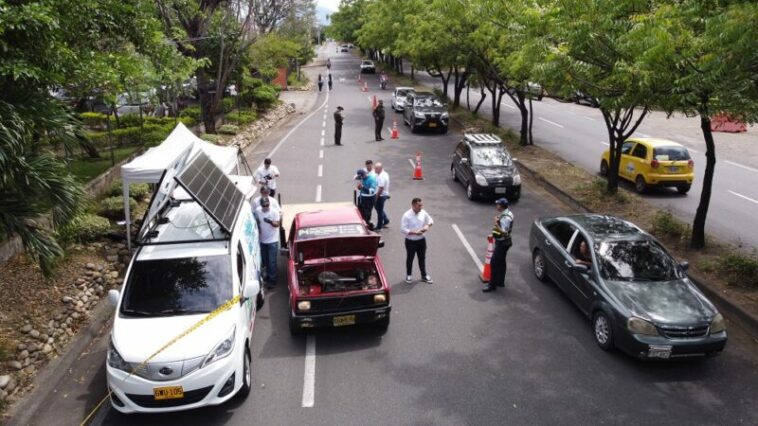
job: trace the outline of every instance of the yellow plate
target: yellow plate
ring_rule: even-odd
[[[158,387],[153,389],[155,401],[156,400],[182,399],[184,396],[183,387],[181,386],[169,386],[167,387]]]
[[[429,127],[431,128],[433,127],[437,127],[437,123],[429,123]]]
[[[341,326],[354,325],[355,323],[355,315],[346,315],[344,316],[339,316],[333,317],[333,326],[337,327]]]

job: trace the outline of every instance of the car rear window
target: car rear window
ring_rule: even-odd
[[[226,255],[172,259],[144,260],[135,262],[125,287],[124,300],[121,306],[121,314],[128,316],[142,317],[169,316],[187,314],[209,313],[228,300],[232,298],[233,288],[230,257]]]
[[[471,150],[472,160],[472,165],[483,166],[512,166],[512,161],[507,151],[500,147],[484,147],[482,148],[476,148]]]
[[[672,146],[668,147],[658,147],[654,149],[653,154],[655,159],[659,161],[687,161],[691,158],[687,149],[683,147]]]
[[[299,241],[317,238],[344,236],[351,236],[368,235],[368,232],[362,224],[343,224],[339,225],[334,225],[300,228],[297,234],[297,240]]]

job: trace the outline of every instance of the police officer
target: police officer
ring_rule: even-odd
[[[364,169],[358,169],[356,172],[356,179],[359,180],[356,189],[358,192],[358,205],[360,213],[368,228],[373,230],[373,225],[371,222],[372,211],[375,203],[377,186],[376,175],[368,172]]]
[[[373,110],[373,115],[375,123],[375,140],[380,141],[385,140],[381,136],[381,132],[383,125],[385,117],[385,113],[382,100],[379,100],[377,107]]]
[[[344,117],[342,113],[344,107],[338,106],[334,114],[335,128],[334,138],[335,140],[335,145],[340,146],[341,144],[341,139]]]
[[[511,234],[513,223],[513,214],[508,208],[509,204],[507,198],[501,198],[496,201],[497,214],[494,219],[494,226],[492,230],[492,235],[495,241],[495,247],[490,261],[491,269],[491,275],[489,283],[481,290],[484,292],[490,292],[494,291],[499,287],[505,287],[505,277],[507,268],[506,261],[507,252],[512,245]]]

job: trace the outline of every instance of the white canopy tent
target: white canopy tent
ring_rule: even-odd
[[[121,167],[121,173],[123,185],[123,195],[128,245],[131,250],[131,226],[129,200],[129,184],[134,183],[158,183],[163,175],[164,171],[171,170],[178,172],[186,160],[200,150],[204,151],[218,167],[228,174],[235,170],[239,173],[238,160],[238,148],[233,146],[218,146],[199,138],[194,134],[183,124],[179,123],[162,144],[149,150]]]

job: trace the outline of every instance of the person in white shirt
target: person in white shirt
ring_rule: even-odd
[[[256,170],[254,174],[254,179],[258,184],[267,186],[269,188],[271,197],[275,196],[277,187],[275,179],[279,177],[279,170],[272,162],[271,158],[266,158],[263,165]]]
[[[375,207],[377,214],[377,224],[374,231],[378,231],[387,226],[390,222],[385,211],[385,203],[390,197],[390,178],[388,173],[384,170],[381,162],[377,162],[374,166],[374,170],[377,176],[377,189]]]
[[[271,208],[269,197],[261,200],[261,205],[255,210],[255,216],[259,226],[260,234],[261,261],[262,265],[264,282],[266,282],[267,287],[272,287],[276,285],[277,279],[277,257],[279,242],[279,229],[281,217],[279,211]]]
[[[427,274],[425,261],[425,257],[427,245],[425,236],[428,231],[434,222],[432,218],[423,208],[423,204],[421,198],[414,198],[412,201],[412,207],[404,213],[401,222],[401,231],[405,236],[406,260],[406,283],[412,283],[412,268],[414,256],[418,255],[418,262],[421,273],[422,279],[429,284],[433,283],[432,277]]]
[[[261,200],[265,198],[269,200],[271,209],[276,210],[281,213],[281,209],[279,204],[276,198],[270,196],[270,191],[268,187],[262,186],[260,189],[260,195],[259,195],[253,199],[251,204],[254,212],[261,204]]]

